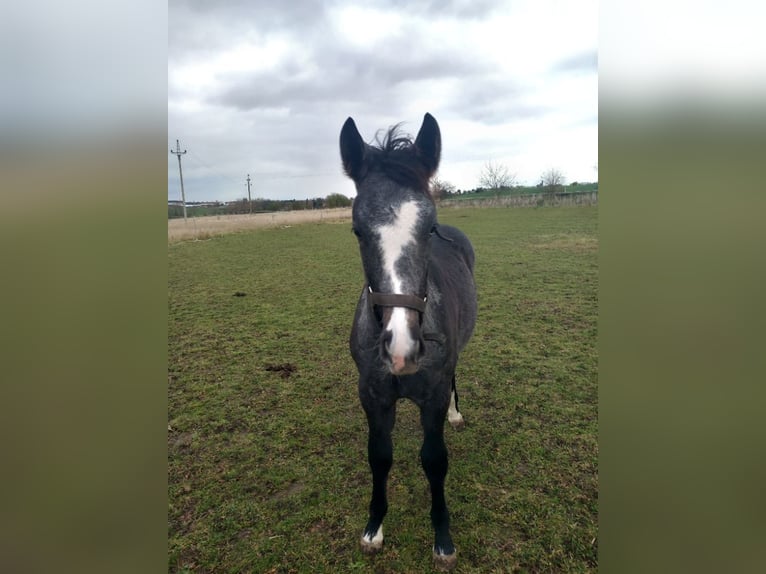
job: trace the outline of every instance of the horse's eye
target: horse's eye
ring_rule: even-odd
[[[436,231],[436,225],[434,225],[430,230],[430,235],[433,235]]]
[[[358,229],[354,227],[352,227],[352,231],[357,238],[360,238],[361,236],[361,235]]]

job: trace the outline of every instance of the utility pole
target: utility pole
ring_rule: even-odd
[[[187,221],[187,213],[183,181],[181,163],[181,155],[185,154],[188,152],[185,150],[181,153],[179,140],[177,138],[177,146],[175,152],[172,148],[169,153],[177,155],[179,165],[179,169],[181,188],[183,208],[184,220],[186,224]]]
[[[252,214],[252,204],[250,188],[250,176],[248,173],[247,177],[248,195],[249,209],[249,213]]]

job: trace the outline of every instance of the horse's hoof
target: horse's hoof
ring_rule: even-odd
[[[360,540],[361,549],[364,554],[371,555],[378,553],[383,548],[383,538],[382,527],[381,525],[374,536],[370,537],[366,534],[363,534]]]
[[[363,536],[361,539],[361,549],[364,554],[368,555],[372,555],[376,554],[381,550],[383,546],[382,541],[378,543],[374,542],[368,542]]]
[[[455,551],[451,554],[447,555],[434,552],[433,554],[434,560],[434,565],[437,571],[447,572],[454,569],[457,563],[457,556]]]
[[[448,420],[452,428],[457,431],[463,430],[465,428],[466,424],[462,416],[458,416],[460,417],[452,420]]]

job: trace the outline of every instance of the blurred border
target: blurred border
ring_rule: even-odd
[[[600,315],[599,322],[600,386],[600,569],[605,572],[766,572],[763,552],[766,470],[763,422],[765,361],[762,329],[766,322],[763,288],[766,277],[763,168],[766,149],[766,102],[761,64],[750,69],[740,64],[755,61],[752,24],[743,21],[754,16],[736,2],[724,8],[719,25],[706,28],[718,16],[695,4],[687,12],[611,3],[602,6],[600,73]],[[705,34],[718,51],[697,43]],[[730,28],[723,24],[734,16],[742,25]],[[676,26],[675,37],[656,31]],[[715,58],[731,62],[731,69],[719,66]]]
[[[2,332],[1,358],[3,383],[0,390],[3,481],[0,527],[0,572],[153,572],[167,570],[166,409],[167,275],[166,271],[167,103],[167,5],[141,1],[101,3],[76,0],[65,5],[48,0],[4,7],[2,41],[4,86],[0,116],[0,200]]]

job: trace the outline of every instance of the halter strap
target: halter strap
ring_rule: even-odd
[[[415,295],[397,294],[386,294],[374,292],[371,287],[367,284],[368,296],[368,301],[371,308],[375,306],[405,307],[416,310],[420,313],[421,322],[427,303],[427,297],[421,298]],[[444,346],[446,340],[445,334],[437,333],[423,333],[422,336],[425,341],[432,341]]]
[[[402,294],[387,294],[374,292],[368,284],[368,295],[371,305],[391,307],[404,307],[416,310],[423,314],[426,307],[427,297],[422,298],[414,295]]]

